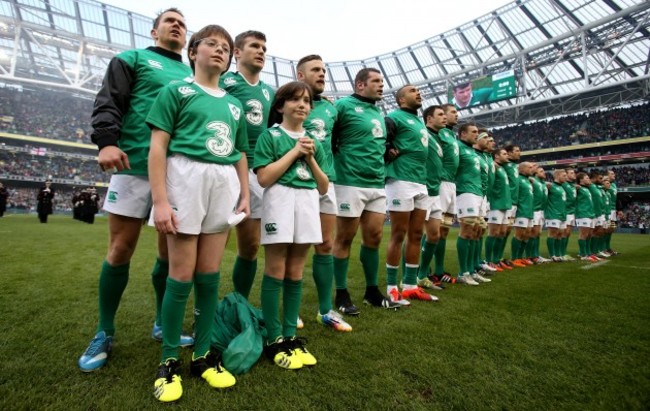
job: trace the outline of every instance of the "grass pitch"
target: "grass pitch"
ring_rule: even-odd
[[[355,331],[343,335],[316,324],[317,301],[308,259],[301,312],[306,325],[301,334],[309,338],[309,349],[320,361],[316,367],[295,372],[281,370],[267,361],[261,361],[229,391],[216,391],[189,375],[190,350],[184,350],[184,395],[174,409],[309,410],[559,409],[574,410],[625,409],[642,410],[650,407],[650,236],[614,234],[613,245],[623,254],[595,267],[584,263],[549,264],[495,274],[492,283],[474,287],[454,285],[439,293],[440,303],[413,302],[412,307],[394,312],[362,307],[361,317],[348,319]],[[117,316],[117,332],[112,356],[106,367],[90,375],[79,372],[76,362],[94,333],[97,317],[97,286],[100,264],[105,254],[107,232],[105,218],[91,226],[56,215],[47,225],[39,224],[36,217],[10,215],[0,219],[0,410],[120,410],[161,409],[151,392],[160,354],[160,345],[149,337],[154,316],[154,297],[149,276],[155,254],[155,232],[146,227],[131,266],[131,276]],[[361,305],[364,283],[355,242],[349,284],[353,300]],[[220,296],[232,290],[230,275],[235,252],[232,238],[223,263]],[[447,242],[447,266],[450,272],[457,272],[455,236]],[[259,280],[263,264],[261,260],[251,302],[259,306]],[[191,300],[186,314],[186,330],[191,326]],[[575,235],[570,242],[572,255],[577,247]],[[385,282],[385,269],[380,269],[380,284]],[[381,262],[385,252],[385,240],[381,249]]]

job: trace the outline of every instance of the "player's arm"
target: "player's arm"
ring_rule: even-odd
[[[322,170],[319,164],[324,162],[324,158],[322,153],[322,149],[315,143],[314,148],[315,152],[304,157],[307,164],[310,168],[313,176],[317,184],[317,189],[320,195],[323,195],[327,193],[329,184],[329,180],[326,174]]]
[[[385,149],[384,160],[387,163],[394,160],[399,154],[399,150],[394,146],[394,142],[396,137],[397,131],[397,127],[394,121],[389,117],[385,117],[384,120],[387,134],[386,135]]]
[[[236,210],[237,214],[242,212],[246,214],[246,217],[250,216],[250,194],[249,190],[248,169],[248,164],[247,159],[245,153],[242,153],[241,159],[234,165],[237,173],[238,179],[240,183],[240,197],[238,206]]]
[[[293,148],[280,158],[274,161],[272,159],[274,152],[274,148],[267,132],[261,134],[256,144],[254,169],[261,187],[265,188],[269,187],[278,181],[291,166],[296,161],[301,157],[309,153],[309,149],[305,146],[309,143],[303,141],[304,138],[299,139]]]
[[[154,207],[154,224],[157,230],[162,233],[166,233],[175,234],[177,225],[176,217],[168,201],[166,186],[167,166],[167,150],[170,139],[170,133],[154,127],[152,130],[151,142],[148,160],[148,171]]]
[[[338,120],[334,124],[332,131],[331,140],[331,147],[332,153],[337,153],[338,151],[339,146],[338,146],[340,139],[341,128]]]
[[[136,76],[132,68],[125,61],[115,56],[110,62],[105,74],[101,87],[96,96],[91,121],[93,129],[91,139],[99,148],[98,162],[103,169],[110,169],[114,167],[119,171],[130,168],[128,158],[124,152],[117,147],[121,129],[123,116],[129,110],[131,93]]]

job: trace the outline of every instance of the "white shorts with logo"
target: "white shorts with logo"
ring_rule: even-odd
[[[317,189],[300,189],[289,187],[277,183],[265,189],[263,197],[263,207],[261,221],[261,245],[283,243],[306,244],[322,244],[322,238],[319,209],[319,195]]]
[[[507,214],[510,210],[490,210],[487,215],[488,219],[488,224],[493,224],[502,225],[507,224],[508,221]]]
[[[425,185],[407,181],[398,180],[390,178],[386,181],[385,190],[387,201],[387,211],[409,212],[415,209],[425,210],[429,210],[429,198],[427,189]]]
[[[329,183],[327,193],[319,196],[319,205],[320,213],[325,214],[333,215],[337,215],[337,210],[336,195],[333,183]]]
[[[513,225],[514,227],[525,228],[529,228],[533,227],[533,219],[526,218],[522,217],[516,217],[514,220]]]
[[[478,217],[480,213],[480,207],[484,197],[469,193],[464,193],[457,196],[456,200],[457,208],[457,218],[459,219],[467,217]]]
[[[518,206],[514,205],[506,212],[506,218],[510,218],[514,219],[516,215],[517,207]]]
[[[533,222],[534,226],[542,226],[544,222],[544,211],[540,210],[536,211],[534,211]]]
[[[575,216],[574,214],[567,214],[567,216],[565,222],[567,227],[576,225],[576,221]]]
[[[576,223],[577,227],[590,228],[594,228],[595,226],[595,219],[587,218],[578,218],[577,220],[576,218]]]
[[[455,215],[457,210],[456,203],[456,184],[452,182],[445,181],[441,181],[439,192],[440,200],[440,206],[443,214],[448,214]]]
[[[549,220],[545,220],[545,224],[547,228],[551,228],[562,229],[566,228],[566,221],[562,221],[557,219],[553,219]]]
[[[111,177],[105,200],[104,199],[103,209],[112,214],[134,218],[146,218],[152,206],[151,191],[149,181],[147,176],[119,174],[114,174]]]
[[[259,184],[257,177],[253,170],[249,169],[248,173],[249,177],[250,208],[251,213],[249,218],[254,219],[260,219],[262,214],[262,201],[264,190]]]
[[[442,210],[440,204],[440,195],[436,196],[430,196],[429,198],[430,204],[429,209],[427,213],[426,220],[433,219],[442,220],[443,218]]]
[[[386,196],[385,189],[381,188],[364,188],[334,184],[337,206],[337,216],[342,217],[360,217],[363,211],[369,211],[384,214],[386,213]]]
[[[180,155],[175,155],[167,159],[167,176],[166,181],[168,201],[175,213],[178,223],[177,232],[191,235],[220,233],[229,230],[230,226],[228,219],[233,215],[238,203],[240,194],[240,183],[234,165],[222,165],[195,161]],[[152,226],[155,206],[148,224]]]
[[[480,208],[480,217],[487,217],[488,212],[489,208],[489,201],[488,201],[486,196],[485,195],[482,199],[482,200]]]
[[[603,227],[607,226],[606,220],[604,215],[598,215],[594,220],[595,227]]]

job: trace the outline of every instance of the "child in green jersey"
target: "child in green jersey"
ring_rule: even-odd
[[[310,245],[322,242],[319,213],[319,194],[327,193],[329,181],[321,167],[325,162],[324,151],[317,140],[313,139],[305,130],[303,124],[311,110],[313,98],[311,88],[303,82],[291,82],[278,89],[271,110],[269,125],[274,125],[260,135],[256,144],[253,167],[260,185],[264,188],[261,224],[261,243],[265,248],[265,274],[262,281],[261,302],[267,333],[268,343],[265,349],[266,355],[282,368],[294,369],[317,364],[314,356],[306,350],[304,338],[296,338],[297,319],[301,301],[303,269]],[[283,318],[281,323],[279,315],[280,295],[283,291]]]
[[[227,31],[220,26],[209,25],[194,34],[189,41],[188,55],[195,77],[169,86],[161,91],[146,120],[152,129],[151,146],[149,156],[149,172],[154,206],[151,219],[157,230],[167,235],[170,269],[162,310],[163,336],[163,353],[153,393],[162,402],[176,401],[182,394],[181,378],[178,374],[179,360],[178,347],[183,315],[190,291],[194,286],[195,296],[195,345],[190,368],[192,375],[203,378],[214,388],[226,388],[235,384],[235,378],[222,367],[219,355],[210,351],[210,339],[218,301],[217,297],[220,278],[220,267],[230,228],[234,221],[250,214],[248,193],[247,162],[245,153],[249,148],[242,105],[218,86],[220,75],[227,70],[232,56],[233,42]]]

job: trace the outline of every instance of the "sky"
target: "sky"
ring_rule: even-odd
[[[269,55],[295,60],[309,54],[320,54],[326,62],[359,60],[391,52],[434,36],[469,22],[509,3],[514,0],[337,0],[235,0],[230,2],[197,0],[106,0],[102,3],[118,7],[147,16],[153,17],[160,11],[169,7],[178,7],[184,14],[190,31],[196,31],[208,24],[219,24],[226,28],[233,37],[238,33],[251,29],[262,31],[266,34]]]

